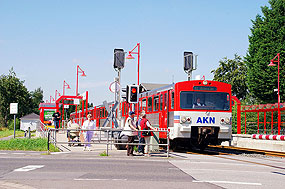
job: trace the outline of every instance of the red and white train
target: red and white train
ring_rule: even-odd
[[[186,147],[195,146],[193,147],[203,148],[209,144],[219,144],[223,141],[230,141],[232,134],[232,114],[231,85],[222,82],[202,80],[194,80],[190,81],[178,82],[148,91],[143,92],[139,94],[139,111],[145,110],[147,117],[152,125],[153,126],[162,129],[168,129],[169,133],[170,144],[173,149],[179,146]],[[87,113],[92,113],[98,127],[102,126],[108,114],[103,105],[99,105],[92,108],[89,108]],[[122,113],[122,120],[126,119],[131,108],[130,104],[125,101],[120,104],[119,107]],[[166,142],[167,135],[164,131],[159,134],[159,141],[162,143]],[[85,117],[85,115],[79,115],[80,111],[76,117]],[[71,116],[75,117],[75,112]]]

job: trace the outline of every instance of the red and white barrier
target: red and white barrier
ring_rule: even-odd
[[[257,139],[268,140],[276,140],[285,141],[285,135],[266,135],[254,134],[250,137],[253,139]]]

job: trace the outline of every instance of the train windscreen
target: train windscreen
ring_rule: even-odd
[[[181,91],[180,96],[180,105],[181,109],[197,109],[216,110],[230,110],[230,96],[228,93],[220,92],[199,92],[185,91]]]

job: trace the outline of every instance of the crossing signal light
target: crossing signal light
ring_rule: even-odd
[[[138,99],[139,99],[138,95],[139,93],[138,86],[136,85],[127,85],[127,102],[130,103],[138,103]]]
[[[184,71],[192,71],[193,69],[193,52],[184,52]]]

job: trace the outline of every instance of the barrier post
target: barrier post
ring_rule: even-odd
[[[109,130],[107,130],[107,150],[106,153],[108,157],[108,153],[109,143]]]
[[[167,129],[167,158],[169,158],[169,131]]]
[[[50,151],[50,144],[49,146],[50,140],[50,131],[48,129],[48,142],[47,146],[48,152],[47,152],[49,155]]]
[[[111,129],[111,141],[110,150],[112,150],[112,134],[113,134]]]
[[[99,143],[101,143],[101,130],[100,128],[99,135]]]
[[[30,139],[31,138],[30,127],[28,127],[28,138]]]
[[[56,129],[54,129],[54,144],[56,148]]]

